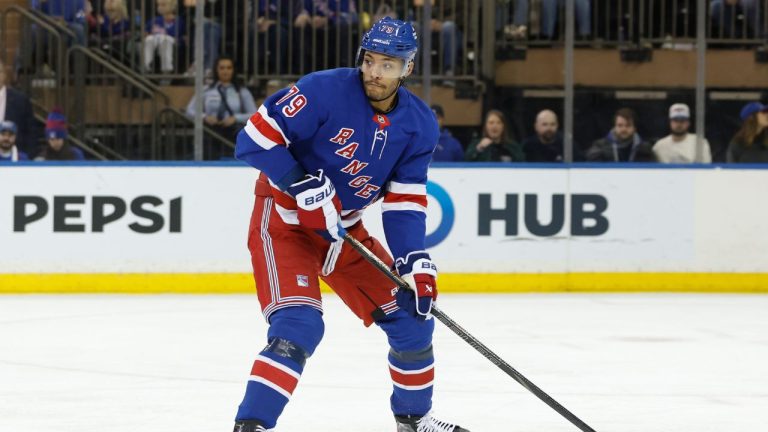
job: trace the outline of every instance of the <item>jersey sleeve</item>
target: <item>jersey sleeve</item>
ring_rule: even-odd
[[[291,143],[312,137],[327,118],[327,114],[321,97],[316,91],[312,81],[304,79],[291,88],[283,89],[268,97],[248,121],[237,137],[235,153],[236,158],[243,161],[265,173],[275,185],[283,191],[306,173],[290,151]]]
[[[382,217],[386,240],[395,259],[404,258],[412,252],[425,250],[427,196],[426,189],[428,167],[437,141],[437,133],[427,136],[422,135],[416,138],[425,141],[420,143],[420,149],[398,165],[391,180],[387,185],[382,205]]]

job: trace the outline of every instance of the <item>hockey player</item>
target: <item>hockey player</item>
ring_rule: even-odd
[[[341,68],[313,73],[267,98],[237,137],[236,156],[261,171],[256,187],[248,241],[260,305],[269,324],[267,344],[254,361],[245,395],[236,415],[235,432],[271,431],[297,385],[308,358],[313,354],[324,333],[319,277],[327,283],[367,327],[375,323],[386,333],[390,347],[388,357],[393,389],[390,401],[398,432],[468,432],[458,426],[437,419],[430,414],[434,374],[432,340],[434,321],[430,314],[431,304],[437,296],[436,269],[425,249],[426,189],[427,171],[439,134],[435,117],[429,107],[400,85],[412,71],[417,48],[416,32],[409,23],[384,17],[364,35],[358,54],[358,68]],[[395,269],[409,283],[411,290],[398,290],[350,247],[342,247],[344,232],[348,232]],[[362,210],[381,198],[385,235],[394,260],[376,239],[370,236],[361,222]]]

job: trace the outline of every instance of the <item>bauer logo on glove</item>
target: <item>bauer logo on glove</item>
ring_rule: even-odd
[[[324,200],[330,198],[332,199],[335,194],[335,190],[332,184],[329,184],[326,190],[321,191],[321,192],[314,195],[303,197],[304,205],[305,207],[309,207],[317,205],[317,207],[322,206]],[[306,192],[301,194],[306,195]]]
[[[339,223],[340,219],[341,203],[336,193],[333,185],[321,169],[314,174],[308,174],[301,180],[288,187],[288,192],[297,199],[297,215],[300,225],[313,230],[330,242],[339,241],[344,234],[344,230]]]
[[[432,317],[431,312],[432,304],[437,298],[438,293],[436,281],[437,275],[437,269],[427,253],[423,251],[409,253],[405,258],[398,258],[395,263],[396,270],[403,280],[408,283],[410,290],[399,289],[397,295],[397,301],[399,306],[421,319],[429,319]]]

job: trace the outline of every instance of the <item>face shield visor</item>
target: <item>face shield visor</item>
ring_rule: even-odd
[[[404,77],[407,74],[408,62],[401,58],[388,56],[368,51],[361,49],[358,58],[357,65],[364,75],[376,78],[397,79]]]

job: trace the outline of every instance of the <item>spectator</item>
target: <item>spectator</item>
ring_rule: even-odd
[[[204,123],[234,143],[238,132],[242,129],[249,118],[257,109],[254,99],[250,91],[237,81],[234,73],[235,67],[233,59],[227,56],[222,56],[216,62],[213,74],[213,83],[204,90],[203,101]],[[196,98],[194,95],[188,104],[186,112],[188,116],[194,117],[195,113]],[[212,152],[208,155],[216,158]]]
[[[182,18],[177,15],[177,5],[176,0],[157,0],[157,15],[152,19],[148,20],[146,28],[147,34],[144,39],[144,66],[146,71],[152,71],[155,53],[159,53],[161,61],[161,71],[165,74],[171,73],[175,70],[174,63],[176,49],[182,45],[184,30],[184,22]]]
[[[758,30],[761,24],[759,18],[760,17],[758,0],[713,0],[711,3],[711,13],[712,37],[726,39],[734,39],[759,37],[762,32]]]
[[[534,127],[536,133],[523,141],[523,149],[528,162],[563,162],[563,136],[558,130],[559,125],[557,116],[552,110],[543,110],[537,115]]]
[[[295,28],[307,27],[313,29],[317,41],[327,41],[327,45],[322,42],[319,44],[324,47],[328,62],[327,64],[319,63],[318,68],[341,67],[352,67],[354,63],[351,51],[351,34],[358,24],[358,14],[354,0],[304,0],[304,9],[306,13],[299,14],[295,21]],[[305,32],[305,47],[311,47],[311,37],[313,32]],[[322,58],[322,53],[318,56]]]
[[[253,57],[256,62],[255,70],[262,75],[283,75],[289,72],[288,68],[289,60],[297,72],[303,58],[298,54],[301,37],[293,37],[293,46],[289,45],[289,35],[293,27],[300,28],[307,26],[307,18],[311,19],[304,5],[303,0],[254,0],[256,4],[257,18],[251,27],[251,34],[252,44],[260,54]],[[296,52],[292,53],[288,49],[292,49]]]
[[[457,61],[461,51],[463,36],[462,30],[464,18],[463,10],[465,9],[464,0],[455,0],[441,3],[441,8],[436,7],[435,0],[432,0],[432,17],[430,27],[432,33],[439,34],[440,48],[442,56],[442,73],[447,76],[453,76],[457,68]],[[424,0],[414,0],[413,4],[415,13],[411,20],[415,28],[421,33],[421,19],[424,2]],[[447,84],[453,84],[450,80]]]
[[[664,163],[712,163],[712,158],[709,144],[706,139],[702,139],[702,145],[697,151],[698,143],[697,135],[688,133],[690,126],[690,109],[686,104],[678,103],[671,106],[669,110],[670,128],[671,134],[663,138],[656,142],[652,149],[658,161]]]
[[[440,38],[441,50],[443,55],[442,70],[445,75],[449,76],[453,76],[461,65],[457,63],[461,57],[464,35],[463,37],[464,15],[465,5],[463,0],[455,0],[453,1],[444,3],[442,20],[433,19],[432,30],[440,32]]]
[[[70,145],[66,140],[68,134],[67,129],[66,118],[60,110],[54,109],[47,117],[45,132],[47,140],[47,144],[35,159],[37,161],[68,160],[85,160],[84,155],[80,149]]]
[[[431,108],[437,119],[440,132],[438,142],[432,157],[432,162],[459,162],[464,160],[464,151],[458,140],[452,136],[451,132],[444,125],[444,111],[441,105],[432,105]]]
[[[482,138],[474,141],[468,146],[466,153],[466,161],[521,162],[525,160],[521,145],[511,138],[509,131],[508,124],[502,112],[497,110],[490,110],[486,115],[483,128]]]
[[[31,8],[40,11],[53,18],[62,21],[74,34],[74,41],[70,41],[70,45],[73,42],[79,45],[85,45],[86,41],[86,10],[87,4],[86,0],[31,0]],[[40,31],[43,41],[48,39],[43,31],[35,29],[34,32]],[[38,35],[33,33],[33,38],[37,39]]]
[[[551,39],[555,34],[558,12],[564,4],[564,0],[541,0],[541,34],[546,38]],[[576,35],[580,37],[588,37],[591,33],[591,9],[590,0],[575,0],[576,26]]]
[[[131,35],[131,27],[130,16],[127,9],[126,0],[105,0],[104,5],[104,14],[90,18],[89,21],[94,29],[97,36],[97,42],[101,49],[110,53],[114,57],[118,59],[126,60],[125,53],[129,48],[127,45]]]
[[[0,122],[0,163],[7,162],[16,162],[30,159],[26,153],[18,149],[15,144],[16,140],[16,131],[17,133],[15,122],[5,120]]]
[[[764,105],[758,102],[752,102],[743,107],[740,114],[742,122],[742,126],[730,142],[727,153],[727,162],[732,163],[768,163],[768,105]]]
[[[214,66],[214,61],[218,59],[222,36],[222,28],[221,24],[213,19],[213,6],[217,0],[205,0],[205,16],[203,19],[203,36],[204,40],[203,51],[203,65],[205,76],[207,77],[211,76]],[[189,10],[191,15],[194,16],[195,12],[194,8],[197,4],[197,0],[183,0],[185,7]],[[195,60],[194,57],[185,75],[194,76],[195,68]],[[193,44],[192,54],[195,55],[196,51]]]
[[[526,38],[528,30],[529,10],[530,7],[529,0],[518,0],[514,2],[513,23],[504,27],[504,31],[505,35],[513,39],[522,39]]]
[[[7,75],[5,66],[0,60],[0,120],[7,120],[13,122],[16,127],[16,144],[20,151],[29,154],[35,149],[37,140],[35,125],[31,102],[27,96],[23,93],[6,85],[6,79]]]
[[[622,108],[615,113],[614,118],[614,127],[605,137],[594,142],[587,152],[586,160],[596,162],[653,162],[656,160],[650,144],[642,139],[636,131],[636,117],[634,111],[628,108]]]

